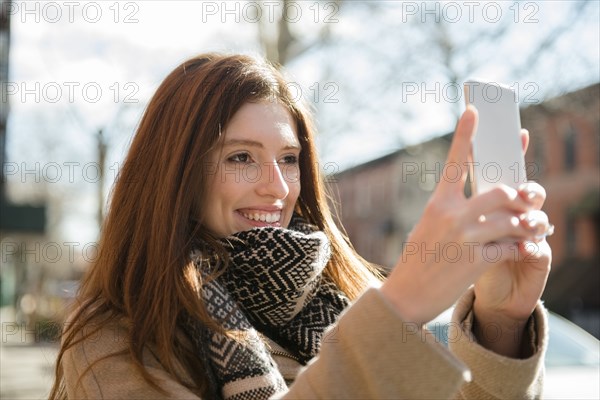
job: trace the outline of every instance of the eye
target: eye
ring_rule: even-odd
[[[251,156],[247,153],[237,153],[227,158],[228,163],[229,162],[238,163],[249,163],[252,161]]]
[[[298,156],[291,154],[292,155],[287,155],[283,157],[281,162],[285,163],[286,164],[298,164]]]

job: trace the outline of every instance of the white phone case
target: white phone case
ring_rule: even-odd
[[[500,184],[505,184],[516,189],[522,183],[526,182],[526,168],[520,135],[521,127],[518,100],[513,90],[497,83],[471,79],[464,83],[464,88],[466,103],[474,105],[478,109],[479,121],[477,130],[474,136],[472,146],[473,162],[471,170],[472,193],[477,194],[485,192]]]

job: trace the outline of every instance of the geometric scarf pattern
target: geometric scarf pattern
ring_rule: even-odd
[[[266,399],[285,391],[287,387],[260,334],[269,337],[297,357],[304,365],[318,353],[324,331],[335,322],[338,316],[349,303],[347,298],[334,284],[323,277],[322,273],[330,257],[330,246],[327,236],[295,214],[288,229],[271,227],[257,228],[241,232],[220,240],[230,256],[227,270],[218,278],[203,285],[201,292],[204,302],[211,317],[228,331],[234,332],[239,340],[209,330],[190,317],[186,318],[185,326],[204,363],[215,398],[231,400]],[[199,274],[210,269],[208,258],[197,253],[192,256]]]

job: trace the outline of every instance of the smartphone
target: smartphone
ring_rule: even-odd
[[[464,83],[464,89],[466,104],[471,104],[477,108],[479,117],[479,123],[472,142],[471,189],[473,194],[483,193],[501,184],[505,184],[516,189],[521,184],[527,181],[526,168],[520,135],[521,127],[518,98],[514,90],[501,84],[474,79],[470,79]]]

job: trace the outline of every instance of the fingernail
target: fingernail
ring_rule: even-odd
[[[528,214],[521,214],[519,217],[519,219],[525,226],[526,227],[530,229],[534,229],[536,227],[537,223],[535,219],[535,218],[532,217],[527,215]]]
[[[552,235],[554,232],[554,226],[553,224],[549,224],[549,225],[546,230],[546,231],[540,234],[535,236],[534,238],[536,242],[539,242],[546,239],[547,237]]]
[[[530,190],[527,184],[523,184],[518,189],[522,197],[526,200],[530,202],[534,199],[537,195],[535,191]]]

